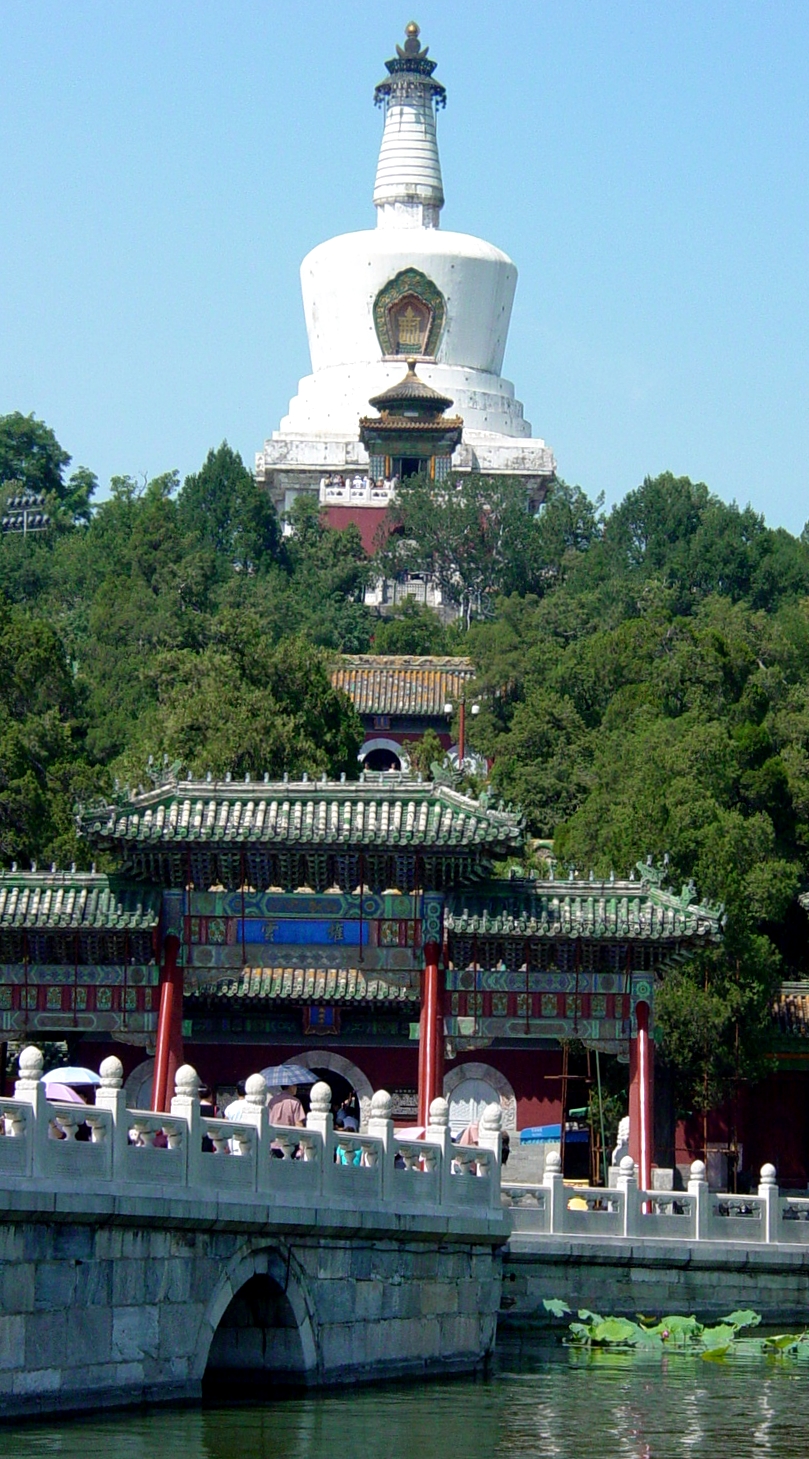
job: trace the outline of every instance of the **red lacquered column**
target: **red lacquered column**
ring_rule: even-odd
[[[183,968],[177,964],[180,942],[178,936],[170,935],[165,938],[161,972],[160,997],[152,1104],[153,1112],[165,1112],[169,1110],[176,1072],[184,1061],[182,1030],[183,998]]]
[[[429,1111],[431,1102],[443,1092],[443,1019],[441,981],[438,963],[440,950],[438,943],[427,943],[424,950],[425,966],[422,981],[422,996],[419,1038],[418,1113],[419,1124],[426,1127],[429,1122]]]

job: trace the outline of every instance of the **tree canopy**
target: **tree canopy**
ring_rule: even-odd
[[[576,486],[554,482],[538,515],[529,514],[520,482],[471,476],[436,485],[420,477],[402,486],[386,545],[372,564],[354,527],[334,532],[310,497],[299,497],[283,524],[237,454],[224,442],[182,484],[172,471],[148,481],[116,476],[105,499],[94,506],[95,477],[81,468],[66,479],[70,458],[45,424],[18,413],[0,418],[0,489],[19,483],[45,492],[53,508],[54,530],[0,541],[0,859],[82,861],[71,818],[74,800],[110,789],[114,778],[142,779],[149,756],[167,755],[195,773],[354,775],[362,730],[349,700],[332,689],[329,670],[335,652],[464,653],[474,659],[480,715],[466,725],[470,746],[488,759],[493,790],[523,807],[533,836],[551,839],[563,867],[623,874],[647,856],[667,865],[670,881],[726,908],[725,941],[666,975],[657,1000],[660,1049],[676,1070],[681,1110],[702,1108],[763,1068],[771,999],[781,977],[809,974],[809,927],[796,895],[809,879],[809,536],[772,529],[752,509],[722,502],[702,484],[667,474],[647,479],[608,512]],[[380,573],[429,572],[442,586],[442,613],[408,603],[386,618],[364,605],[365,586]],[[424,771],[436,748],[429,741],[413,754]]]

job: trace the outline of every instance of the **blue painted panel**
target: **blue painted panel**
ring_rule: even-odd
[[[335,919],[331,921],[315,920],[270,919],[238,918],[236,934],[237,943],[281,943],[289,945],[360,945],[360,931],[362,931],[362,945],[367,946],[369,938],[369,926],[367,920],[360,924],[359,920]]]

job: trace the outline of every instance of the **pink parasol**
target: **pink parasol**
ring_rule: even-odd
[[[45,1088],[46,1096],[48,1101],[83,1105],[87,1103],[78,1092],[71,1087],[58,1082],[49,1083],[45,1081]]]

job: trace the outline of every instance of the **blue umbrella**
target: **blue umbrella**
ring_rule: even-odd
[[[41,1081],[47,1085],[54,1083],[70,1086],[81,1086],[90,1085],[97,1086],[101,1084],[100,1075],[88,1069],[78,1066],[65,1066],[50,1070],[42,1076]]]
[[[319,1076],[303,1066],[295,1064],[283,1064],[278,1066],[270,1066],[261,1070],[261,1074],[270,1088],[295,1085],[314,1084],[319,1081]]]

